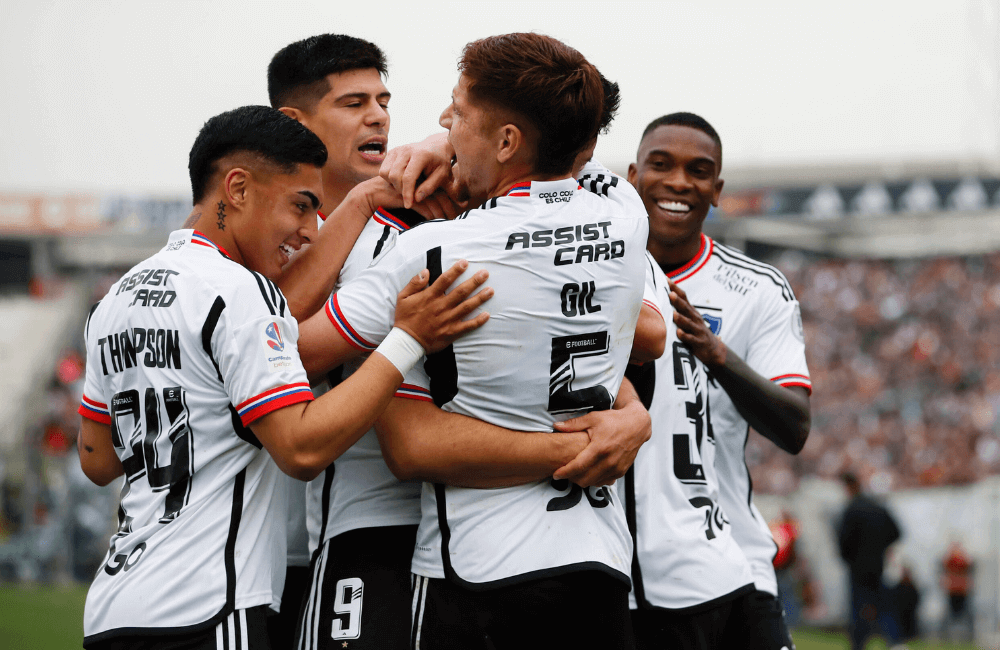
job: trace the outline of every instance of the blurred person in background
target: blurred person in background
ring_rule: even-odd
[[[780,602],[772,560],[776,547],[766,523],[753,501],[752,485],[744,453],[751,426],[783,450],[797,455],[809,435],[811,382],[805,356],[805,345],[798,303],[782,273],[712,239],[702,233],[702,225],[711,208],[718,205],[723,186],[721,137],[705,119],[691,113],[674,113],[654,120],[646,128],[639,143],[636,162],[629,165],[628,180],[637,188],[649,216],[650,233],[647,248],[670,282],[670,297],[679,343],[686,345],[709,372],[710,421],[717,442],[716,461],[721,509],[732,524],[731,532],[751,566],[755,590],[734,600],[722,646],[776,650],[793,645]]]
[[[850,605],[851,619],[849,632],[852,650],[863,650],[866,640],[879,628],[890,644],[899,644],[900,636],[894,612],[882,579],[886,550],[900,538],[901,533],[893,517],[884,506],[863,492],[857,476],[850,472],[844,472],[841,479],[848,493],[849,501],[841,519],[837,535],[839,552],[849,569],[851,600]]]
[[[948,597],[948,608],[946,612],[944,627],[947,636],[951,637],[957,626],[961,636],[967,639],[972,639],[974,631],[974,618],[969,605],[969,599],[973,579],[974,563],[959,541],[955,540],[950,545],[942,561],[942,587]]]
[[[902,574],[898,583],[890,589],[889,597],[894,606],[897,617],[901,639],[906,641],[917,637],[919,632],[917,611],[921,597],[919,591],[914,583],[910,567],[903,565]]]
[[[784,610],[787,623],[793,629],[798,623],[799,615],[798,582],[798,559],[796,546],[799,536],[799,523],[789,511],[783,510],[779,518],[771,523],[770,528],[773,537],[778,548],[773,560],[778,586],[778,597]]]

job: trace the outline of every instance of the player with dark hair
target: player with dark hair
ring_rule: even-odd
[[[678,340],[704,364],[709,378],[710,422],[716,443],[716,465],[719,484],[719,506],[731,523],[731,532],[750,564],[756,590],[732,600],[732,613],[719,647],[793,648],[777,595],[776,581],[771,559],[777,550],[765,521],[753,503],[751,484],[743,453],[750,426],[790,453],[799,453],[810,429],[809,395],[811,388],[804,352],[804,342],[799,306],[785,278],[774,268],[716,242],[702,233],[702,224],[712,206],[717,206],[722,188],[722,146],[718,134],[705,119],[690,113],[675,113],[657,119],[648,126],[638,147],[637,161],[629,166],[628,179],[637,189],[648,211],[650,231],[648,249],[670,281],[670,296]]]
[[[280,470],[303,480],[313,477],[360,437],[391,398],[406,372],[423,354],[486,322],[485,314],[463,321],[491,293],[487,289],[464,301],[486,279],[484,271],[446,295],[444,291],[467,265],[457,263],[426,291],[427,273],[422,271],[399,295],[393,331],[351,380],[314,402],[296,348],[298,328],[274,282],[291,252],[315,235],[316,212],[323,200],[321,169],[327,158],[324,143],[301,125],[269,107],[249,106],[218,115],[205,123],[192,148],[189,162],[196,229],[175,231],[161,251],[130,270],[90,312],[85,330],[88,354],[79,448],[82,469],[96,483],[104,485],[124,474],[117,532],[111,537],[109,552],[90,589],[84,617],[85,648],[266,648],[265,614],[284,569],[284,483],[278,480]]]
[[[575,158],[596,135],[601,122],[604,90],[599,73],[579,53],[550,38],[533,34],[512,34],[470,43],[463,53],[459,83],[441,121],[455,150],[454,176],[463,194],[478,207],[452,222],[430,222],[394,238],[373,266],[335,294],[327,306],[332,319],[313,318],[302,327],[323,344],[310,349],[310,358],[321,365],[329,351],[350,344],[369,349],[384,334],[394,303],[389,293],[413,264],[430,264],[432,275],[458,253],[503,279],[506,298],[491,320],[497,325],[487,336],[432,357],[403,384],[415,400],[433,401],[449,412],[525,432],[551,430],[555,421],[577,413],[610,408],[621,383],[641,302],[646,218],[639,199],[626,182],[608,173],[584,179],[583,188],[572,175]],[[534,647],[552,645],[630,647],[627,607],[629,540],[623,513],[613,490],[570,483],[553,464],[523,462],[519,469],[487,463],[509,452],[485,437],[479,449],[458,445],[439,454],[438,434],[404,422],[386,423],[384,415],[378,429],[387,462],[397,473],[425,478],[447,474],[451,485],[425,483],[413,568],[418,577],[414,593],[414,641],[422,647]],[[482,463],[486,473],[461,471]],[[549,434],[538,442],[552,444],[560,437]]]
[[[420,515],[420,483],[396,480],[382,457],[375,431],[371,430],[308,486],[309,546],[313,554],[312,571],[304,582],[310,587],[302,620],[299,648],[338,647],[347,639],[356,648],[397,648],[410,642],[410,560]],[[282,70],[282,92],[271,94],[294,105],[279,108],[325,137],[364,140],[370,132],[359,116],[366,115],[372,124],[383,116],[382,133],[388,135],[389,121],[377,101],[381,68],[372,67],[346,76],[340,55],[354,65],[376,46],[348,36],[324,35],[288,45],[276,55],[269,71]],[[385,420],[433,435],[441,462],[451,450],[474,448],[482,452],[479,462],[450,466],[447,471],[472,473],[484,480],[489,472],[511,472],[526,464],[547,476],[573,459],[589,440],[585,433],[563,437],[510,431],[437,408],[435,404],[401,397],[413,397],[404,386]],[[647,436],[648,416],[639,402],[621,399],[614,414],[594,414],[566,430],[587,431],[596,442],[571,469],[582,476],[618,476],[630,463],[635,446]],[[387,176],[394,174],[405,202],[420,208],[416,195],[450,178],[452,151],[443,136],[432,136],[418,146],[396,147],[386,157]],[[393,246],[397,235],[424,220],[415,210],[379,208],[365,226],[339,275],[338,288],[369,266],[373,258]],[[288,645],[287,622],[297,609],[296,574],[304,570],[290,566],[282,599],[281,615],[269,619],[275,648]],[[294,259],[290,266],[306,272],[300,278],[320,277],[314,285],[299,283],[289,289],[289,300],[307,290],[316,294],[336,262],[336,252],[322,256],[331,263],[322,265],[317,257]],[[373,169],[349,149],[341,160],[328,160],[323,178],[365,178]],[[315,244],[312,253],[347,245],[348,235],[343,226],[330,226],[339,213],[335,211],[321,229],[320,238],[339,229],[338,238]],[[617,105],[617,85],[606,81],[607,104],[602,119],[602,129],[610,123]],[[647,321],[648,338],[662,342],[664,323]],[[316,83],[320,78],[330,90],[322,96],[296,88]],[[290,534],[296,529],[298,503],[294,496],[289,506]],[[290,565],[307,563],[308,553],[293,557],[294,539],[290,538]],[[359,195],[366,187],[385,182],[379,179],[360,183],[351,192]],[[348,361],[337,377],[349,375],[361,362]],[[359,98],[357,102],[337,103],[335,97]],[[312,97],[312,106],[294,97]],[[656,350],[636,353],[652,358]],[[292,483],[293,496],[301,484]]]

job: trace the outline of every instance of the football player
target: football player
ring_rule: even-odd
[[[775,574],[771,561],[776,548],[765,521],[754,504],[750,476],[745,462],[744,449],[750,426],[790,454],[801,451],[810,429],[809,380],[799,306],[785,277],[777,270],[702,234],[702,225],[711,207],[717,206],[723,186],[721,137],[705,119],[690,113],[675,113],[656,119],[646,127],[639,145],[636,162],[629,166],[628,179],[638,189],[650,218],[649,252],[670,280],[670,299],[677,338],[705,365],[709,378],[710,423],[714,432],[720,506],[732,525],[732,535],[749,561],[756,589],[735,599],[721,647],[744,647],[776,650],[793,647],[778,599]]]
[[[196,228],[175,231],[161,251],[130,270],[90,312],[85,330],[88,354],[79,448],[82,469],[101,486],[124,475],[117,532],[87,596],[84,647],[92,648],[267,648],[266,613],[285,567],[284,488],[278,469],[303,480],[314,477],[368,429],[411,367],[425,353],[482,324],[489,315],[463,320],[492,293],[488,288],[465,300],[486,279],[484,270],[446,295],[444,291],[468,264],[456,264],[427,290],[427,271],[418,274],[399,295],[394,328],[374,355],[345,383],[314,402],[296,347],[298,327],[281,292],[273,283],[291,253],[316,235],[316,213],[323,201],[322,168],[328,155],[323,143],[302,125],[270,108],[252,105],[224,113],[207,121],[192,147],[189,162]]]

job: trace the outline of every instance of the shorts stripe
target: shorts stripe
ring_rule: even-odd
[[[422,623],[426,602],[426,596],[429,579],[423,576],[414,575],[415,579],[413,592],[412,611],[412,622],[411,645],[412,650],[419,650],[421,641]]]

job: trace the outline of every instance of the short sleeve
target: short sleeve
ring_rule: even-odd
[[[90,320],[94,312],[92,310],[85,327],[85,339],[87,356],[83,394],[78,412],[82,416],[99,423],[110,425],[111,421],[107,397],[104,393],[104,387],[101,379],[103,375],[103,361],[100,348],[97,344],[89,335]]]
[[[643,304],[648,306],[654,310],[662,317],[664,313],[660,300],[660,289],[653,265],[655,263],[647,250],[646,257],[645,278],[643,296]]]
[[[760,311],[754,320],[759,325],[750,340],[746,361],[750,367],[770,380],[784,387],[800,386],[807,389],[811,395],[812,388],[805,356],[804,336],[799,303],[795,300],[785,300],[779,296],[768,302],[762,302]]]
[[[295,320],[277,315],[258,315],[236,325],[229,319],[221,319],[213,339],[213,347],[218,357],[218,365],[224,384],[244,426],[248,426],[261,417],[286,406],[312,400],[313,396],[297,350],[298,327]]]
[[[425,359],[419,362],[408,372],[400,386],[395,393],[395,397],[399,397],[421,401],[433,402],[430,390],[430,379],[424,368],[424,363]]]
[[[407,262],[399,247],[394,245],[374,260],[371,266],[363,271],[333,294],[325,306],[327,316],[341,336],[353,347],[366,352],[374,350],[392,328],[395,318],[396,299],[399,292],[413,276],[422,269],[421,260]]]

